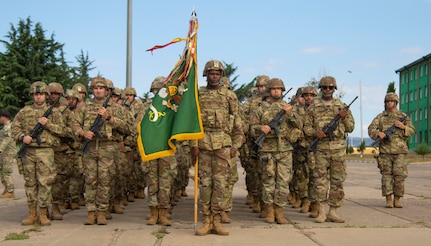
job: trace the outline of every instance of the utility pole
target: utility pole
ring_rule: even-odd
[[[362,98],[362,81],[360,75],[359,77],[359,91],[360,109],[360,126],[361,142],[361,146],[363,142],[364,141],[363,134],[363,115]],[[363,158],[363,151],[361,151],[360,158]],[[353,74],[353,72],[349,70],[348,72],[352,74]]]
[[[127,0],[127,41],[126,62],[126,87],[132,86],[132,0]]]

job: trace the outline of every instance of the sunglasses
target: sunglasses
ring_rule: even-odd
[[[332,90],[336,87],[334,86],[321,86],[322,89],[327,90],[327,89]]]

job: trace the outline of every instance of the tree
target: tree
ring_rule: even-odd
[[[388,86],[387,93],[394,92],[392,93],[396,93],[395,82],[393,81],[394,82],[390,82]]]
[[[424,161],[425,157],[425,155],[431,153],[431,147],[429,145],[422,143],[423,144],[419,144],[415,150],[414,148],[414,152],[418,154],[418,155],[422,155]]]
[[[366,148],[365,142],[363,139],[360,145],[357,149],[357,151],[361,153],[361,158],[363,157],[363,153]]]
[[[238,85],[236,81],[239,76],[234,76],[235,73],[238,68],[239,67],[235,67],[233,63],[229,64],[223,61],[225,69],[225,75],[229,80],[231,84],[232,89],[237,96],[237,97],[240,103],[246,100],[250,95],[251,90],[254,85],[256,78],[255,78],[250,82],[249,83],[240,85],[238,89]]]
[[[13,115],[29,101],[30,101],[29,90],[30,85],[35,81],[41,80],[47,83],[56,82],[62,84],[64,88],[70,88],[76,82],[75,79],[84,79],[88,75],[88,71],[92,69],[88,57],[82,57],[81,63],[79,68],[74,68],[69,66],[65,59],[63,49],[64,45],[54,40],[54,34],[47,38],[43,29],[40,23],[33,24],[29,17],[25,20],[20,20],[17,26],[11,25],[10,30],[5,37],[10,40],[0,40],[6,47],[6,51],[0,53],[0,92],[2,96],[0,99],[0,107],[8,109]],[[85,84],[88,84],[88,78],[86,78]]]

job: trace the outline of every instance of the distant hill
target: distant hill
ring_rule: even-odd
[[[361,142],[361,138],[359,137],[348,137],[346,141],[346,143],[350,146],[356,147],[360,146]],[[373,140],[369,138],[364,138],[365,144],[366,146],[370,146],[372,144]]]

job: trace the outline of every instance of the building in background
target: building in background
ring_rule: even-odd
[[[399,93],[400,103],[399,108],[404,112],[408,114],[411,119],[416,131],[415,135],[409,138],[409,149],[415,149],[419,144],[423,143],[430,145],[431,126],[430,111],[431,110],[430,103],[430,86],[431,80],[430,75],[431,57],[431,53],[395,71],[399,76]]]

